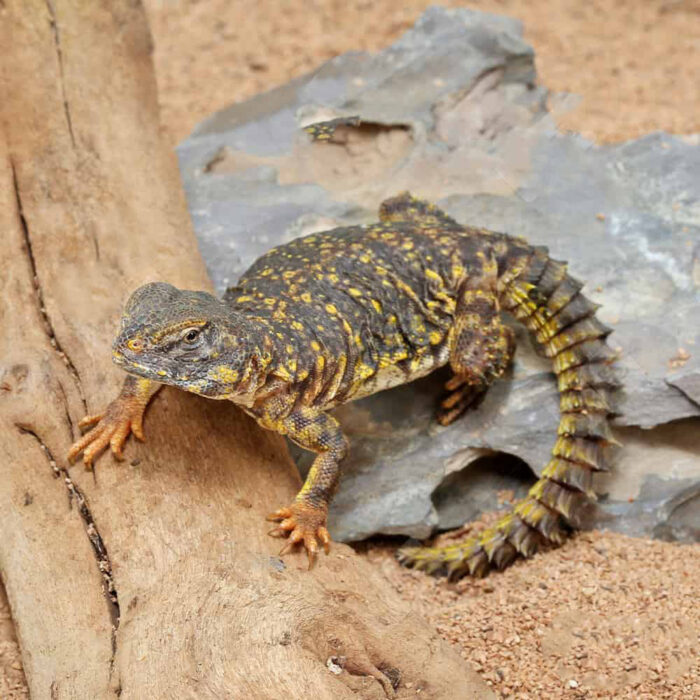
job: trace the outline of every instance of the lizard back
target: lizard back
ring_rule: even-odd
[[[306,400],[328,407],[416,379],[447,363],[449,335],[452,327],[459,287],[467,278],[482,275],[484,254],[490,247],[489,237],[479,231],[462,227],[454,222],[431,225],[405,221],[386,221],[366,226],[345,227],[298,238],[263,255],[224,296],[225,301],[250,318],[269,327],[275,343],[272,373],[288,381],[309,383],[311,391],[302,392]],[[323,365],[319,372],[319,357]]]

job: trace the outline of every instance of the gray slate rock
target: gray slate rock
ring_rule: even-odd
[[[624,144],[603,147],[558,131],[545,107],[546,91],[535,85],[534,55],[515,20],[471,11],[430,8],[398,42],[379,54],[351,53],[330,61],[311,74],[220,112],[203,122],[178,151],[187,197],[203,255],[218,291],[223,292],[265,250],[311,231],[375,220],[379,201],[404,189],[436,201],[459,221],[508,232],[548,246],[554,258],[569,259],[571,272],[587,282],[586,293],[602,306],[600,317],[614,328],[611,344],[620,348],[619,369],[626,385],[617,422],[625,444],[616,473],[601,479],[598,491],[606,495],[586,516],[587,525],[603,525],[630,533],[680,539],[697,538],[700,489],[700,148],[690,140],[659,133]],[[518,329],[519,347],[512,372],[489,391],[480,406],[446,429],[433,422],[433,410],[444,376],[436,375],[337,409],[353,447],[329,521],[335,539],[356,540],[378,533],[426,536],[437,528],[452,527],[498,505],[496,491],[507,488],[523,493],[528,481],[523,462],[536,473],[546,464],[558,422],[558,401],[550,366],[535,353],[527,334]],[[314,121],[358,114],[365,125],[349,132],[341,143],[313,144],[299,128]],[[309,455],[297,453],[301,467],[308,466]]]

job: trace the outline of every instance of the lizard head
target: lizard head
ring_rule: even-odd
[[[253,323],[215,297],[205,292],[181,290],[169,284],[158,282],[144,285],[133,292],[126,305],[121,320],[121,329],[113,345],[113,361],[130,373],[212,398],[235,398],[235,394],[244,394],[256,380],[262,361],[262,353],[252,339],[257,337]]]

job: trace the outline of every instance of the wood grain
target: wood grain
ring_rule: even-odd
[[[378,698],[394,694],[389,679],[401,679],[397,697],[414,697],[405,680],[434,698],[487,697],[491,693],[450,648],[413,615],[372,568],[340,544],[309,573],[303,554],[277,559],[279,543],[267,537],[263,514],[290,501],[300,481],[280,438],[259,429],[235,407],[167,389],[156,398],[146,418],[147,444],[129,443],[125,463],[103,455],[92,474],[67,465],[64,457],[83,414],[101,409],[115,395],[123,377],[110,363],[110,346],[123,300],[136,285],[159,278],[186,288],[211,288],[191,229],[174,157],[161,143],[149,32],[139,2],[8,0],[0,3],[3,90],[0,150],[1,309],[0,358],[0,571],[7,587],[32,698],[221,698]],[[328,657],[337,657],[345,669],[338,676],[327,669]]]

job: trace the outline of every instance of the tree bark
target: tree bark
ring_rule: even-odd
[[[32,698],[280,698],[378,698],[393,694],[391,682],[401,678],[397,697],[414,696],[417,686],[430,698],[486,697],[491,694],[464,662],[397,599],[379,575],[347,547],[338,545],[308,573],[304,554],[276,558],[280,543],[267,537],[263,515],[291,500],[300,482],[280,437],[261,430],[231,404],[206,400],[169,389],[158,394],[146,417],[147,445],[129,442],[125,463],[103,455],[92,474],[66,464],[65,455],[83,414],[99,412],[116,394],[124,377],[110,363],[110,347],[123,301],[135,286],[158,278],[186,288],[211,289],[191,228],[173,154],[161,144],[149,32],[140,2],[130,0],[0,0],[3,82],[0,143],[0,328],[0,527],[0,567],[14,616]],[[335,656],[345,670],[335,675],[326,665]]]

